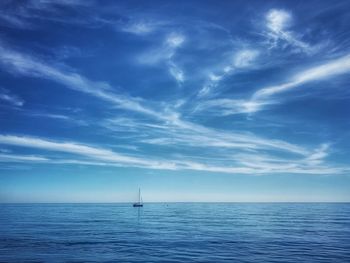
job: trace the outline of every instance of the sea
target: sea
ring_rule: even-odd
[[[0,204],[0,262],[164,262],[289,262],[293,263],[306,262],[336,262],[343,263],[350,262],[350,204],[346,203],[145,203],[143,208],[137,208],[125,204]]]

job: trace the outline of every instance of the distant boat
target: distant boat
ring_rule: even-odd
[[[134,207],[143,207],[143,201],[142,200],[140,188],[139,189],[138,202],[134,203],[133,206]]]

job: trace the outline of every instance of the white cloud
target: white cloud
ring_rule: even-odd
[[[46,139],[29,137],[24,137],[9,135],[0,135],[0,144],[12,145],[40,149],[47,151],[61,152],[73,154],[82,157],[86,157],[89,159],[69,159],[61,158],[51,159],[41,156],[6,154],[0,154],[0,162],[33,162],[57,164],[73,164],[107,166],[122,166],[146,168],[151,169],[174,170],[190,170],[212,172],[235,174],[252,174],[291,173],[316,174],[326,174],[343,173],[350,170],[347,168],[321,166],[310,161],[306,164],[285,160],[280,160],[268,159],[261,157],[249,157],[249,162],[245,161],[246,157],[241,156],[237,159],[242,165],[219,165],[189,161],[187,157],[183,160],[176,160],[168,161],[149,159],[124,155],[115,152],[107,149],[96,147],[74,142],[59,142]],[[321,155],[315,158],[311,157],[312,160],[323,158]]]
[[[272,173],[278,173],[281,169],[287,173],[324,174],[332,174],[345,173],[349,171],[349,167],[342,167],[330,166],[322,164],[324,158],[328,155],[327,150],[329,146],[328,144],[322,144],[321,146],[308,156],[305,158],[286,158],[271,156],[264,154],[236,154],[234,157],[240,164],[250,168],[259,169],[265,170],[265,172],[269,171]]]
[[[139,22],[132,22],[125,25],[121,27],[121,29],[122,31],[138,35],[145,35],[151,33],[156,29],[156,25],[153,23],[141,21],[137,21]]]
[[[69,153],[87,157],[91,158],[93,160],[97,160],[107,162],[117,163],[157,169],[174,169],[174,164],[167,162],[157,161],[128,156],[117,153],[107,149],[99,148],[91,146],[73,142],[59,142],[45,139],[29,137],[24,137],[8,135],[0,135],[0,143],[2,144],[11,145],[41,149],[53,151]]]
[[[308,82],[321,80],[336,76],[337,75],[348,73],[350,72],[350,55],[347,55],[338,59],[328,62],[319,66],[314,67],[305,70],[297,74],[293,77],[291,81],[275,86],[264,88],[259,90],[253,95],[253,99],[258,100],[256,99],[264,98],[280,93],[304,84]]]
[[[304,83],[310,81],[332,77],[336,75],[347,73],[350,71],[350,55],[346,55],[338,59],[330,61],[330,62],[311,68],[302,72],[298,74],[294,77],[294,82],[299,83]]]
[[[267,22],[267,26],[270,30],[275,32],[278,33],[284,30],[289,27],[290,23],[291,25],[292,18],[291,14],[284,10],[271,9],[267,14],[266,17]]]
[[[219,81],[224,77],[222,76],[211,73],[209,75],[209,79],[214,82],[217,82]]]
[[[168,138],[173,138],[173,143],[181,144],[192,147],[214,147],[220,149],[239,149],[245,151],[251,149],[255,150],[284,151],[307,156],[310,151],[302,147],[279,140],[273,140],[255,136],[251,134],[243,134],[232,132],[227,132],[209,128],[187,121],[182,120],[180,114],[171,110],[156,110],[144,106],[141,99],[123,96],[112,93],[112,89],[107,83],[101,82],[94,82],[74,72],[60,69],[42,62],[38,59],[21,54],[8,49],[0,48],[0,54],[1,62],[5,69],[11,72],[22,75],[43,78],[53,80],[64,85],[68,88],[89,94],[124,109],[140,113],[152,117],[163,124],[147,125],[143,126],[152,129],[158,129],[162,128],[164,135],[162,143],[165,144],[172,141]],[[38,141],[34,138],[24,138],[19,137],[15,139],[7,137],[6,141],[11,143],[19,142],[23,145],[44,149],[51,149],[57,151],[74,153],[83,156],[93,158],[101,162],[113,162],[115,166],[117,164],[136,166],[153,167],[157,169],[161,167],[167,167],[170,169],[190,169],[181,161],[165,162],[163,161],[159,162],[147,159],[121,155],[112,151],[73,143],[62,143],[46,140],[42,141]],[[237,101],[221,101],[222,104],[234,103],[238,105],[244,105],[245,112],[251,112],[264,105],[265,101],[255,101],[251,102]],[[160,136],[158,141],[152,140],[157,138],[149,138],[148,143],[161,143]]]
[[[164,43],[160,46],[152,50],[148,50],[147,52],[142,54],[138,57],[138,61],[139,63],[152,65],[165,62],[175,64],[173,58],[176,53],[177,49],[181,47],[185,40],[185,36],[180,34],[175,33],[171,33],[165,37]]]
[[[346,55],[338,59],[327,62],[318,66],[303,70],[292,77],[291,80],[278,85],[266,87],[258,90],[252,95],[250,99],[216,99],[203,101],[198,104],[195,111],[216,110],[217,113],[221,115],[244,114],[257,112],[266,108],[267,106],[279,103],[278,98],[271,98],[271,97],[295,88],[312,81],[318,81],[334,77],[343,74],[350,73],[350,55]]]
[[[328,152],[330,145],[328,144],[323,144],[318,148],[311,154],[305,159],[305,162],[310,165],[318,165],[324,162],[324,160],[328,155],[329,154]]]
[[[39,60],[2,47],[0,47],[0,62],[4,67],[7,70],[26,76],[38,77],[52,80],[62,84],[68,88],[83,92],[109,102],[121,108],[132,111],[141,113],[155,118],[166,123],[169,125],[178,129],[184,129],[191,133],[195,133],[200,132],[205,134],[209,137],[218,137],[217,132],[189,122],[182,121],[178,113],[171,111],[161,112],[144,106],[140,103],[140,99],[118,95],[111,92],[112,88],[107,83],[101,82],[94,82],[76,73],[64,71],[44,63]],[[244,141],[250,140],[252,138],[248,138]]]
[[[185,37],[181,34],[175,33],[171,33],[171,34],[167,36],[166,41],[166,45],[171,48],[179,48],[184,42],[185,41]]]
[[[0,13],[0,20],[1,24],[11,27],[13,27],[23,29],[27,29],[32,27],[30,23],[13,14]]]
[[[245,49],[247,50],[242,50],[236,53],[234,57],[233,66],[236,68],[245,68],[252,65],[252,62],[256,59],[259,54],[259,52],[255,50],[249,50]]]
[[[68,122],[75,125],[86,126],[88,125],[88,122],[84,119],[77,119],[71,116],[70,116],[59,114],[44,112],[32,111],[27,109],[22,113],[24,114],[31,117],[44,118],[46,118],[58,120]]]
[[[195,110],[198,111],[209,110],[209,111],[213,110],[216,114],[225,116],[226,115],[230,115],[246,113],[247,114],[256,112],[260,110],[264,107],[274,103],[271,101],[252,101],[241,99],[214,99],[208,100],[202,102],[198,104]]]
[[[30,0],[26,1],[18,1],[13,5],[14,1],[1,1],[0,3],[1,7],[0,12],[0,24],[11,27],[22,29],[35,29],[41,26],[41,22],[45,20],[49,20],[61,23],[86,24],[92,22],[87,19],[80,19],[75,16],[62,18],[63,11],[62,6],[65,10],[69,9],[73,9],[77,8],[91,5],[93,2],[89,0],[80,1],[78,0]]]
[[[13,73],[27,76],[53,80],[63,85],[67,88],[71,89],[91,95],[112,103],[120,108],[145,114],[155,117],[160,118],[164,117],[157,112],[145,107],[140,104],[140,99],[138,99],[113,93],[113,90],[107,82],[98,82],[92,81],[74,72],[70,72],[50,65],[34,57],[28,56],[4,47],[0,45],[0,65],[6,70]]]
[[[211,72],[208,75],[208,80],[203,86],[198,93],[198,97],[204,97],[208,95],[212,90],[217,88],[221,80],[235,72],[235,70],[240,70],[249,68],[254,65],[253,63],[260,53],[256,50],[250,49],[243,49],[236,52],[233,57],[231,61],[222,68],[219,72],[215,74]]]
[[[6,154],[0,154],[0,161],[5,162],[19,162],[17,161],[24,162],[45,162],[49,160],[48,158],[43,157],[39,156],[27,155]]]
[[[172,62],[170,62],[169,65],[169,71],[170,73],[175,79],[179,84],[182,84],[185,80],[184,74],[182,70],[176,65]]]
[[[323,159],[328,155],[325,152],[324,156],[317,157],[315,160],[311,160],[313,155],[313,154],[306,158],[300,158],[280,157],[272,156],[264,154],[253,154],[239,153],[241,154],[236,154],[231,158],[238,162],[238,164],[244,167],[256,170],[255,173],[268,174],[280,173],[303,174],[320,174],[327,175],[348,173],[350,171],[349,167],[327,165],[323,164]],[[319,151],[326,151],[323,149],[324,145],[320,145],[322,146],[314,152],[316,153]]]
[[[268,30],[267,36],[271,43],[273,47],[277,47],[281,41],[288,44],[296,49],[300,50],[306,53],[312,53],[313,49],[310,45],[298,39],[293,32],[287,30],[292,24],[292,15],[288,12],[284,10],[275,9],[271,9],[266,15],[266,26]]]
[[[10,93],[8,90],[0,88],[0,100],[2,100],[12,104],[19,107],[23,106],[24,102],[24,100],[23,100],[17,96]]]
[[[299,146],[280,140],[273,140],[256,136],[252,134],[225,131],[204,127],[204,126],[181,120],[175,117],[173,120],[168,122],[166,131],[163,136],[159,135],[155,138],[149,139],[143,139],[142,142],[161,145],[173,144],[177,146],[181,145],[195,147],[202,147],[206,148],[210,147],[220,149],[239,149],[243,151],[254,149],[259,150],[282,151],[293,153],[293,154],[308,155],[309,151]]]
[[[151,65],[165,64],[170,74],[180,86],[185,80],[185,76],[184,72],[180,67],[175,61],[175,55],[177,50],[182,46],[186,39],[184,35],[177,33],[172,33],[167,35],[163,44],[159,47],[153,50],[148,51],[142,54],[138,58],[138,62],[142,64]]]
[[[70,121],[72,121],[72,118],[68,116],[59,114],[42,113],[29,113],[28,115],[35,117],[42,117],[56,119]]]

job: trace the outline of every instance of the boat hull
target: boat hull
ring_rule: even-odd
[[[139,204],[135,203],[134,205],[133,203],[133,207],[143,207],[143,204]]]

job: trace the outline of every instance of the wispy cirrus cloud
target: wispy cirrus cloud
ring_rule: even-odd
[[[228,63],[222,67],[219,71],[215,73],[211,72],[208,74],[208,78],[205,84],[201,89],[198,94],[201,97],[209,95],[210,93],[218,87],[219,83],[227,77],[235,73],[235,71],[239,71],[244,70],[251,67],[254,67],[254,63],[259,55],[259,51],[252,49],[241,49],[235,53]]]
[[[143,125],[152,131],[153,137],[140,139],[140,142],[159,146],[170,145],[193,147],[207,147],[219,149],[228,149],[233,150],[238,149],[242,151],[253,150],[282,151],[307,157],[312,150],[280,140],[270,139],[247,133],[230,132],[206,127],[186,120],[177,111],[149,107],[145,106],[146,102],[140,99],[115,93],[110,85],[106,82],[99,82],[93,81],[71,70],[47,63],[38,58],[24,54],[2,46],[0,50],[1,63],[4,69],[14,74],[51,80],[61,84],[67,88],[88,94],[125,110],[139,113],[155,119],[156,123]],[[133,167],[143,167],[159,169],[187,169],[234,173],[238,172],[249,173],[260,173],[257,168],[245,167],[234,165],[220,166],[216,164],[205,164],[183,160],[176,160],[172,162],[152,161],[146,158],[139,158],[115,154],[110,152],[100,153],[95,152],[93,156],[82,155],[102,162],[113,162],[113,165],[129,165]],[[236,112],[239,112],[239,105],[244,105],[245,113],[254,112],[269,104],[271,100],[264,99],[246,101],[236,100]],[[232,64],[236,69],[243,69],[250,66],[256,57],[253,53],[241,52],[234,57]],[[174,52],[178,47],[182,46],[184,39],[178,35],[171,35],[166,40],[166,50]],[[208,107],[218,107],[224,105],[228,109],[229,99]],[[300,77],[296,78],[303,81],[310,81],[314,78]],[[163,58],[172,59],[175,54],[170,52]],[[211,79],[219,82],[220,77],[212,74]],[[90,148],[80,148],[87,153]],[[334,69],[332,74],[336,74],[340,70]],[[53,144],[45,144],[45,147],[50,148]],[[81,154],[70,149],[70,153]],[[271,168],[262,171],[276,171]],[[137,120],[135,125],[139,125],[141,121]],[[56,145],[57,149],[63,145]],[[301,172],[295,169],[290,171]],[[284,172],[280,168],[278,172]],[[314,71],[309,71],[314,75]],[[329,72],[329,68],[325,71]]]
[[[60,114],[44,112],[37,112],[26,110],[24,113],[23,111],[24,115],[25,115],[36,118],[45,118],[52,119],[60,121],[63,121],[71,123],[75,125],[86,126],[90,124],[86,121],[82,119],[77,119],[71,116]]]
[[[138,56],[138,59],[137,59],[139,63],[148,65],[152,65],[164,62],[171,61],[175,55],[178,48],[182,46],[186,39],[184,35],[179,33],[174,33],[174,32],[167,35],[160,46],[152,50],[146,52]]]
[[[170,74],[171,74],[178,83],[178,84],[182,84],[185,80],[185,76],[183,70],[176,65],[173,61],[169,61],[168,63],[169,69]]]
[[[13,94],[8,90],[3,88],[0,88],[0,100],[7,102],[15,106],[22,107],[24,103],[24,100],[17,96]]]
[[[206,100],[201,102],[196,105],[195,112],[207,111],[212,113],[215,115],[221,115],[223,116],[239,114],[251,114],[278,102],[272,101],[273,100],[265,101],[255,101],[243,99],[233,99],[219,98],[217,99]]]
[[[92,81],[81,75],[75,72],[71,72],[48,64],[35,57],[30,56],[7,48],[3,46],[0,46],[0,65],[5,70],[15,74],[32,77],[47,79],[57,82],[63,85],[67,88],[91,95],[114,104],[120,108],[133,111],[138,112],[156,117],[161,117],[158,112],[152,110],[144,107],[139,103],[140,99],[136,99],[123,95],[115,94],[112,88],[108,83]]]
[[[27,155],[9,154],[0,154],[0,161],[5,162],[41,162],[45,162],[49,161],[49,159],[44,157],[31,155]]]
[[[122,131],[135,132],[135,138],[139,138],[138,142],[161,146],[165,146],[206,148],[210,148],[246,151],[253,150],[281,151],[293,154],[304,155],[308,155],[310,150],[301,146],[289,143],[285,141],[276,139],[271,139],[244,132],[227,131],[208,127],[181,119],[178,115],[174,115],[172,119],[169,119],[165,122],[144,122],[139,120],[126,118],[110,119],[105,120],[102,124],[104,127],[113,131]]]
[[[241,69],[246,68],[252,66],[252,65],[257,57],[258,57],[259,53],[257,50],[249,49],[243,49],[236,53],[233,60],[233,64],[227,68],[224,69],[225,72],[228,72],[235,69]]]
[[[11,162],[44,162],[56,164],[76,164],[112,166],[123,166],[167,170],[187,170],[202,171],[235,174],[255,174],[278,173],[328,174],[335,173],[342,173],[348,170],[347,168],[322,166],[317,163],[316,165],[304,164],[301,162],[297,162],[288,165],[286,160],[282,161],[277,161],[278,165],[276,165],[276,161],[261,159],[251,162],[252,156],[249,157],[250,161],[245,163],[243,155],[231,161],[237,161],[242,165],[218,165],[191,161],[186,158],[182,160],[177,159],[168,161],[131,156],[118,153],[111,150],[79,143],[75,142],[63,142],[25,136],[4,135],[0,135],[0,144],[40,149],[47,151],[59,152],[73,154],[79,157],[84,157],[84,159],[68,159],[63,157],[53,159],[48,157],[28,155],[6,154],[0,154],[0,161]],[[319,156],[315,159],[321,159],[325,157],[326,156]]]
[[[120,27],[120,29],[124,32],[131,33],[137,35],[146,35],[153,32],[156,28],[156,26],[154,23],[142,21],[132,21]]]
[[[0,4],[0,24],[7,27],[25,30],[31,30],[36,29],[42,25],[36,22],[44,20],[66,23],[70,22],[74,24],[77,23],[81,24],[88,23],[88,21],[77,20],[76,18],[68,19],[63,19],[62,16],[67,9],[73,10],[78,8],[81,10],[82,7],[87,7],[92,5],[94,1],[66,0],[61,1],[51,0],[40,1],[32,0],[26,1],[2,1]]]
[[[166,21],[159,18],[157,19],[149,15],[143,13],[141,14],[135,14],[131,17],[126,17],[124,19],[117,21],[109,21],[103,20],[115,27],[120,31],[138,36],[143,37],[150,35],[154,35],[157,33],[165,31],[170,24]]]
[[[8,14],[3,11],[4,12],[0,12],[0,24],[9,27],[14,28],[27,29],[32,27],[31,23],[27,21],[26,21],[20,17],[18,17],[12,14]]]
[[[309,156],[304,158],[284,158],[262,154],[237,154],[232,158],[236,159],[239,164],[249,168],[257,169],[261,169],[263,171],[262,173],[284,171],[287,173],[304,174],[331,174],[346,173],[350,170],[349,167],[336,166],[332,166],[325,164],[325,158],[327,155],[326,149],[323,144],[322,146]],[[314,159],[313,161],[314,155],[321,154]]]
[[[185,74],[181,67],[176,63],[175,58],[177,50],[182,47],[186,39],[184,35],[180,33],[174,32],[167,35],[162,45],[157,48],[142,54],[142,55],[138,56],[138,62],[142,64],[149,65],[153,65],[164,64],[167,66],[169,74],[174,78],[176,82],[180,85],[185,81]]]
[[[99,165],[110,165],[138,167],[154,169],[177,170],[187,169],[192,170],[217,172],[230,173],[243,173],[252,172],[252,170],[242,167],[226,167],[212,166],[194,162],[177,160],[171,161],[164,161],[141,158],[123,155],[107,149],[99,148],[86,145],[74,142],[59,142],[45,139],[29,137],[23,137],[8,135],[0,135],[0,144],[13,145],[17,146],[35,148],[59,152],[69,153],[90,158],[87,160],[65,160],[64,158],[60,160],[50,160],[44,157],[23,156],[15,155],[4,155],[0,160],[5,159],[6,161],[10,159],[13,161],[46,161],[54,163],[63,163]]]
[[[247,133],[241,133],[230,131],[224,131],[206,127],[192,123],[179,120],[177,126],[169,126],[169,129],[174,128],[171,133],[165,134],[168,136],[158,136],[157,138],[148,140],[143,140],[143,142],[154,144],[167,145],[179,145],[206,148],[211,147],[221,149],[237,149],[245,151],[250,150],[258,150],[283,151],[295,154],[306,155],[308,154],[309,150],[299,146],[280,140],[269,139],[257,136]]]
[[[35,58],[1,47],[0,50],[1,65],[8,71],[21,75],[52,80],[62,84],[67,88],[79,91],[93,96],[117,106],[123,109],[143,114],[152,117],[161,122],[166,123],[168,128],[174,127],[185,131],[191,134],[200,134],[206,138],[220,138],[219,141],[227,140],[231,140],[231,146],[243,141],[249,144],[253,143],[265,147],[275,147],[289,151],[294,151],[294,147],[290,146],[286,143],[274,143],[273,140],[251,136],[239,136],[235,133],[229,134],[201,126],[181,119],[181,115],[179,113],[172,111],[155,110],[142,104],[140,99],[115,94],[109,84],[105,82],[94,82],[76,73],[63,70],[49,65]],[[175,37],[168,40],[172,45],[178,47],[183,41],[181,38]]]
[[[285,44],[289,45],[303,52],[307,53],[311,53],[313,50],[311,46],[307,43],[302,41],[291,31],[289,29],[293,22],[293,18],[291,13],[285,10],[279,9],[271,9],[266,15],[265,20],[266,26],[268,30],[267,35],[270,44],[272,48],[274,48]]]
[[[329,152],[330,144],[324,143],[305,159],[305,162],[309,164],[310,165],[318,165],[324,162],[324,160],[329,154]]]
[[[344,74],[350,73],[350,55],[345,55],[343,57],[323,63],[323,64],[305,69],[296,74],[289,80],[281,84],[267,87],[260,89],[253,93],[250,99],[221,99],[221,98],[200,102],[196,107],[196,111],[211,110],[220,115],[245,114],[251,114],[262,110],[274,104],[280,103],[283,99],[276,97],[278,95],[301,86],[310,82],[320,81],[332,78]]]
[[[350,72],[350,55],[347,55],[340,58],[325,63],[318,66],[312,67],[302,71],[294,76],[291,80],[285,83],[279,85],[268,87],[261,89],[254,93],[253,99],[257,99],[269,97],[276,94],[281,93],[299,86],[309,82],[322,80],[333,77],[338,75],[345,74]]]
[[[59,142],[45,139],[29,137],[24,137],[8,135],[0,135],[0,143],[2,144],[11,145],[34,148],[47,150],[59,152],[69,153],[90,158],[96,160],[108,162],[125,164],[137,166],[143,166],[156,169],[162,167],[165,169],[170,169],[174,166],[170,163],[147,160],[140,158],[125,155],[117,153],[107,149],[99,148],[73,142]]]

